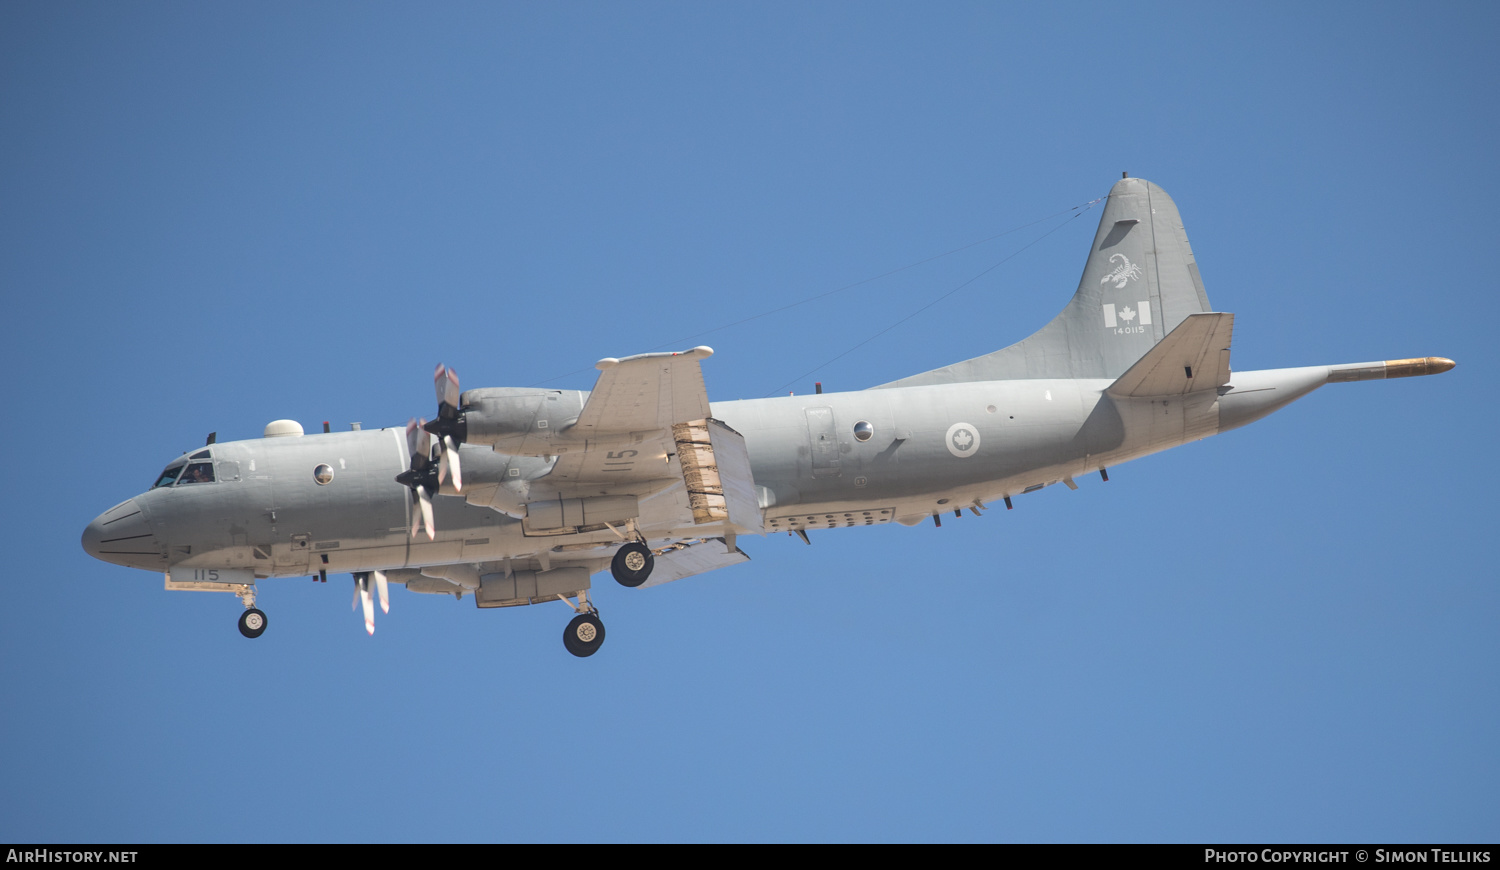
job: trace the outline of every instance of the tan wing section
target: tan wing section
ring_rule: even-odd
[[[537,483],[569,498],[630,494],[645,497],[682,482],[681,471],[672,460],[676,453],[672,426],[706,417],[710,408],[699,362],[712,354],[711,348],[701,347],[682,352],[645,354],[621,359],[604,359],[595,365],[602,372],[576,420],[552,440],[560,455],[551,473]]]
[[[674,439],[695,525],[722,524],[727,532],[761,534],[763,530],[749,459],[743,436],[720,421],[711,418],[673,426]]]
[[[1181,323],[1134,364],[1106,390],[1110,395],[1120,397],[1150,397],[1176,395],[1216,388],[1227,384],[1230,378],[1229,356],[1235,315],[1228,313],[1201,313],[1188,315]]]

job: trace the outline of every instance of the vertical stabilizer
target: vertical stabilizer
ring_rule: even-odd
[[[1116,183],[1110,193],[1077,291],[1068,306],[1049,324],[1022,341],[999,351],[880,386],[897,387],[994,380],[1053,378],[1117,378],[1190,315],[1211,310],[1179,212],[1165,191],[1144,179],[1126,178]]]

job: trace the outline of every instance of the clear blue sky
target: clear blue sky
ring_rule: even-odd
[[[1490,464],[1496,442],[1497,8],[1492,4],[486,3],[0,4],[0,255],[10,563],[0,602],[0,841],[351,840],[1500,840],[1499,655]],[[233,597],[163,592],[160,576],[94,562],[77,543],[92,516],[147,487],[163,463],[206,437],[254,438],[272,418],[393,426],[431,410],[431,366],[453,364],[468,385],[592,386],[592,362],[681,342],[717,348],[703,369],[715,400],[768,395],[1035,241],[1018,256],[908,322],[793,385],[858,389],[1002,347],[1046,322],[1074,291],[1099,212],[1051,221],[773,317],[691,339],[704,331],[921,260],[1102,196],[1124,170],[1160,183],[1180,205],[1215,308],[1237,313],[1237,370],[1444,354],[1460,367],[1438,378],[1327,387],[1263,423],[1017,501],[1017,510],[944,523],[741,541],[751,564],[636,594],[599,578],[609,642],[592,660],[564,653],[562,605],[495,611],[399,590],[373,639],[350,610],[348,577],[263,583],[271,630],[255,643],[239,637]]]

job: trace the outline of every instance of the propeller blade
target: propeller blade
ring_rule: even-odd
[[[436,369],[434,378],[436,398],[440,406],[446,404],[454,408],[458,408],[460,397],[459,380],[456,372],[439,363]]]
[[[449,459],[448,452],[444,449],[440,448],[438,480],[440,486],[448,474],[449,468]]]
[[[365,626],[368,634],[373,635],[374,629],[373,603],[370,595],[368,575],[363,575],[359,581],[359,592],[364,614]]]
[[[420,510],[425,529],[429,540],[435,540],[435,535],[433,520],[433,511],[431,499],[424,488],[418,486],[417,491],[419,500]]]
[[[418,425],[417,418],[410,418],[406,428],[406,432],[409,456],[417,454],[417,439]]]
[[[419,454],[430,459],[431,451],[431,435],[425,430],[426,420],[421,418],[417,423],[418,432],[416,444],[413,449],[413,454]]]
[[[388,592],[388,581],[384,572],[378,571],[374,571],[373,576],[375,580],[379,599],[383,613],[389,613]]]
[[[451,435],[444,437],[444,458],[451,471],[455,492],[461,492],[462,488],[460,458],[458,447]]]
[[[420,527],[420,510],[412,510],[412,524],[410,533],[410,537],[415,538]],[[420,485],[414,489],[412,500],[415,504],[418,500],[416,493],[420,489]]]

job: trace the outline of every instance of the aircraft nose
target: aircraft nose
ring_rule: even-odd
[[[101,514],[85,529],[81,541],[83,549],[92,556],[103,561],[126,566],[144,568],[157,568],[166,562],[160,543],[151,532],[149,520],[139,504],[133,498]]]

